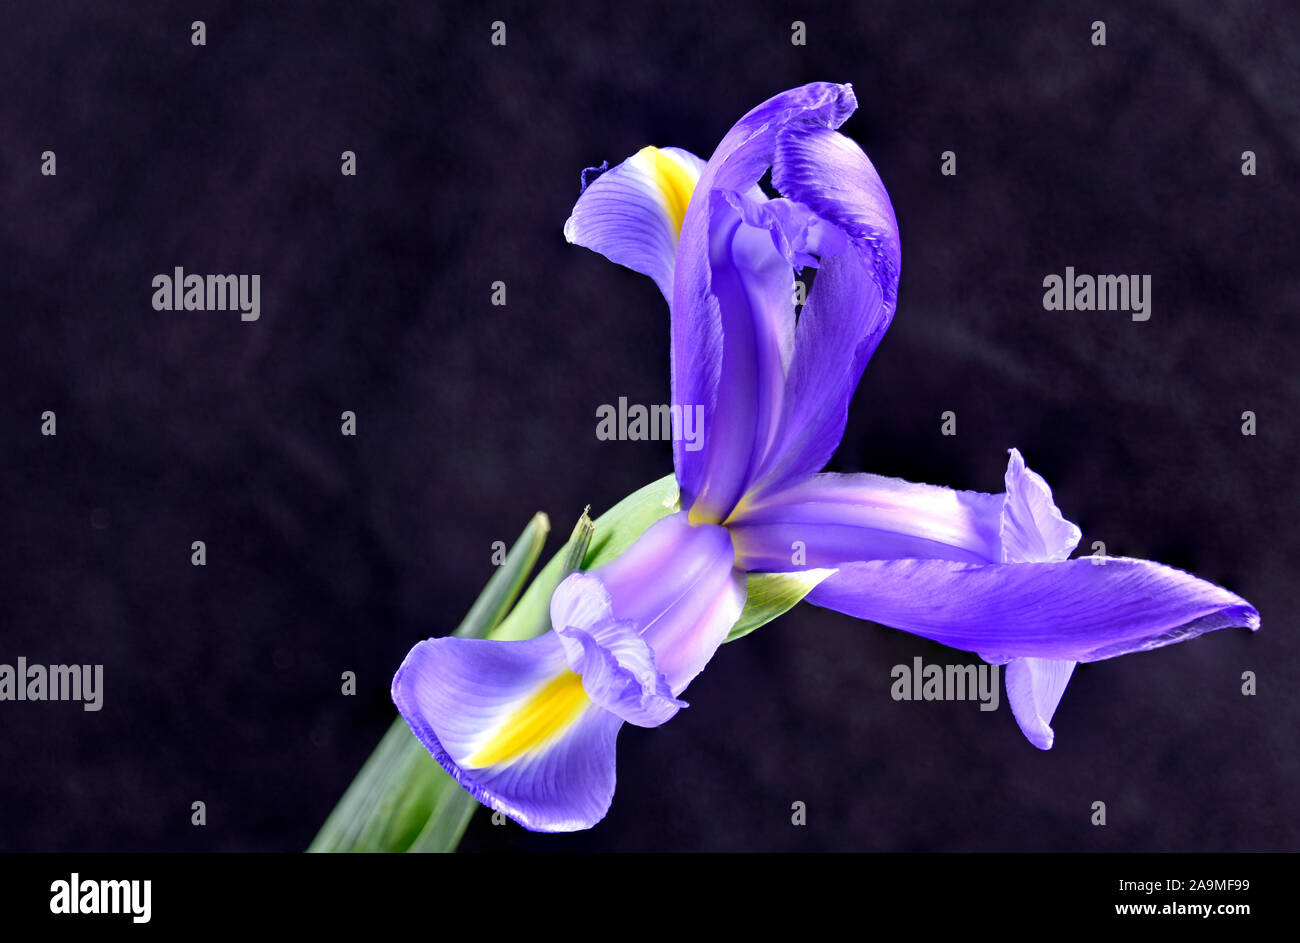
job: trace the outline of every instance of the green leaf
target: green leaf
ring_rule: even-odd
[[[545,513],[538,512],[530,521],[461,623],[452,634],[468,638],[483,638],[500,623],[516,601],[532,569],[540,555],[550,530],[549,519]]]
[[[790,573],[752,573],[748,575],[746,604],[737,622],[723,642],[729,642],[745,636],[788,611],[825,579],[835,573],[836,569],[811,569]]]

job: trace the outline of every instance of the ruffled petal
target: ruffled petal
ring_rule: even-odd
[[[633,622],[614,618],[610,596],[599,579],[589,574],[576,573],[563,580],[551,598],[551,623],[561,639],[570,669],[582,675],[583,688],[595,703],[633,724],[645,727],[659,726],[687,704],[675,698],[666,679],[656,666],[653,653]]]
[[[564,645],[554,632],[528,641],[491,641],[450,637],[422,641],[411,650],[393,679],[392,699],[416,736],[448,773],[480,801],[536,831],[569,831],[591,827],[607,813],[615,787],[615,741],[623,720],[593,703],[584,690],[581,677],[568,669]]]
[[[807,601],[931,639],[954,648],[978,652],[993,660],[1029,657],[1089,662],[1184,641],[1210,631],[1233,626],[1259,627],[1259,613],[1243,598],[1182,571],[1147,561],[1116,557],[1084,558],[1053,563],[966,564],[942,560],[871,561],[845,565],[810,592]]]
[[[563,230],[568,241],[597,251],[617,263],[653,278],[666,298],[671,302],[673,269],[677,241],[688,206],[705,162],[685,149],[646,147],[615,167],[600,173],[594,180],[586,184]]]
[[[726,201],[733,206],[747,225],[767,231],[778,251],[792,268],[817,267],[821,258],[835,256],[849,247],[849,239],[846,233],[822,218],[805,205],[783,198],[769,199],[759,190],[757,195],[744,195],[722,190]]]
[[[1075,661],[1027,657],[1012,659],[1005,667],[1005,683],[1009,704],[1020,728],[1033,745],[1043,750],[1051,749],[1055,735],[1050,724],[1060,700],[1076,665]]]
[[[715,525],[692,525],[681,511],[654,523],[635,543],[615,559],[573,583],[588,599],[598,597],[589,581],[596,581],[608,595],[609,617],[633,624],[651,652],[656,670],[663,675],[673,696],[679,695],[714,655],[744,608],[746,589],[744,574],[734,568],[731,541],[726,529]]]

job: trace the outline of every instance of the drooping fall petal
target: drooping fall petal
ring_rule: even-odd
[[[593,703],[582,686],[582,678],[569,669],[561,641],[554,632],[528,641],[493,641],[449,637],[422,641],[411,650],[393,679],[392,698],[411,729],[438,762],[480,802],[505,813],[533,831],[567,831],[588,828],[605,816],[615,786],[615,741],[623,720]]]
[[[722,644],[745,604],[745,580],[735,568],[727,531],[715,525],[692,526],[682,512],[653,523],[626,551],[605,566],[566,577],[550,598],[553,630],[536,639],[507,641],[442,638],[423,641],[412,649],[393,680],[392,698],[415,734],[441,765],[480,801],[537,831],[565,831],[590,827],[604,816],[612,798],[615,780],[615,739],[624,721],[649,728],[664,723],[686,704],[677,698]]]
[[[1241,597],[1182,571],[1148,561],[1116,557],[1084,558],[1052,563],[977,564],[915,559],[862,562],[844,565],[808,595],[809,602],[919,635],[958,649],[977,652],[991,661],[1004,662],[1017,656],[1088,662],[1177,643],[1223,627],[1259,628],[1259,613]]]

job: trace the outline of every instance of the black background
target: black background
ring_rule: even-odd
[[[707,153],[741,114],[779,90],[813,80],[852,81],[862,107],[844,128],[872,157],[894,200],[904,247],[899,314],[861,382],[833,470],[866,470],[964,488],[999,491],[1007,447],[1018,445],[1092,546],[1180,566],[1242,594],[1262,611],[1262,632],[1225,631],[1160,651],[1080,667],[1057,713],[1053,751],[1032,749],[1005,707],[891,701],[891,665],[967,658],[925,641],[805,605],[720,654],[689,691],[690,709],[659,730],[623,729],[614,809],[589,833],[542,837],[476,817],[464,850],[1297,850],[1298,838],[1295,417],[1299,409],[1296,238],[1300,20],[1286,5],[906,3],[499,5],[473,14],[442,4],[7,4],[0,18],[0,275],[6,327],[0,358],[0,662],[105,664],[105,709],[89,714],[73,703],[0,703],[0,850],[295,850],[305,847],[392,717],[388,680],[413,642],[452,629],[490,575],[492,541],[511,541],[536,509],[552,514],[552,551],[586,503],[598,511],[672,468],[667,444],[597,442],[594,411],[601,403],[667,401],[668,315],[654,284],[562,239],[581,168],[658,143]],[[151,278],[180,264],[189,272],[261,274],[262,319],[244,324],[234,312],[153,312]],[[1070,265],[1081,272],[1151,274],[1153,315],[1043,311],[1041,279]],[[357,412],[359,436],[340,436],[341,411]],[[58,437],[39,435],[43,410],[58,413]],[[190,566],[191,541],[207,542],[207,568]],[[940,176],[940,152],[957,152],[958,176]],[[1259,696],[1240,695],[1244,669],[1259,674]],[[958,436],[940,436],[942,411],[957,411]],[[341,151],[357,152],[358,176],[339,174]],[[358,673],[358,696],[340,696],[342,671]],[[492,20],[507,22],[507,47],[489,44]],[[208,826],[190,826],[192,801],[207,802]],[[490,305],[490,283],[507,282],[508,306]],[[1095,800],[1108,803],[1108,826],[1088,824]],[[45,149],[57,152],[58,176],[39,175]],[[807,22],[807,46],[791,46],[792,20]],[[193,19],[206,21],[207,46],[190,45]],[[808,825],[790,825],[791,802],[807,803]],[[1090,44],[1092,20],[1106,21],[1107,46]],[[1258,436],[1241,435],[1242,411],[1258,414]],[[1258,176],[1240,174],[1245,149],[1258,154]]]

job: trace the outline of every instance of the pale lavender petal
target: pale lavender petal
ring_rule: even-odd
[[[1177,569],[1142,560],[1106,556],[1047,563],[968,564],[941,560],[872,561],[843,565],[808,595],[809,602],[929,638],[954,648],[989,654],[992,660],[1031,657],[1088,662],[1175,643],[1221,628],[1237,626],[1259,629],[1259,613],[1242,597]]]
[[[1081,532],[1077,526],[1065,519],[1054,503],[1051,490],[1044,478],[1027,468],[1018,450],[1012,448],[1005,478],[1006,493],[1001,525],[1001,562],[1052,562],[1068,559],[1080,540]]]
[[[679,695],[719,648],[743,609],[747,592],[744,574],[733,568],[733,551],[727,530],[715,525],[692,525],[683,511],[656,522],[633,545],[608,564],[591,571],[589,576],[599,581],[608,594],[613,619],[634,623],[652,653],[655,667],[665,677],[673,697]]]
[[[553,832],[589,828],[605,816],[611,801],[615,783],[615,741],[623,720],[589,701],[578,677],[568,670],[563,644],[554,632],[528,641],[490,641],[450,637],[422,641],[411,650],[393,679],[392,699],[415,735],[449,774],[481,802],[508,815],[531,830]]]
[[[771,494],[764,495],[737,508],[728,524],[736,550],[738,565],[747,570],[777,572],[806,568],[835,567],[848,562],[915,557],[986,563],[998,559],[1003,496],[951,489],[868,474],[823,474]]]
[[[563,230],[568,241],[595,250],[611,260],[653,278],[671,304],[673,268],[678,235],[697,180],[706,162],[684,149],[646,147],[613,168],[605,171],[585,186]]]
[[[570,669],[582,675],[583,687],[594,702],[629,722],[644,727],[658,726],[670,719],[686,703],[674,697],[666,679],[656,665],[653,652],[632,621],[615,619],[609,593],[599,578],[590,574],[574,573],[565,579],[553,594],[550,607],[552,626],[560,637]]]
[[[1010,705],[1019,726],[1031,743],[1043,750],[1051,749],[1055,735],[1050,724],[1060,700],[1076,665],[1075,661],[1027,657],[1012,659],[1005,667],[1005,685]]]

